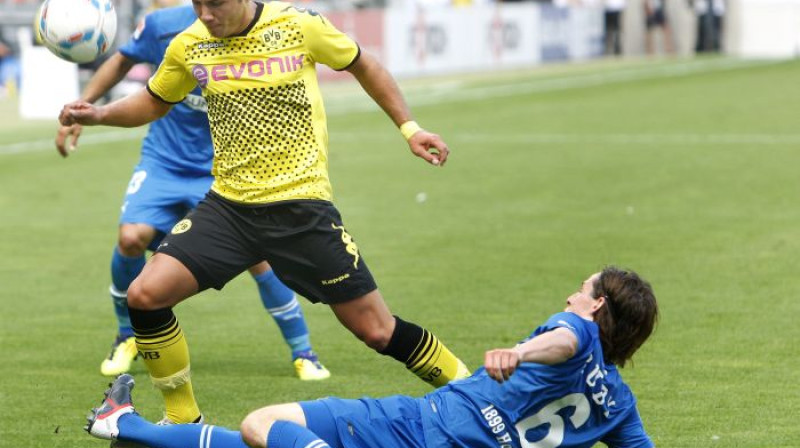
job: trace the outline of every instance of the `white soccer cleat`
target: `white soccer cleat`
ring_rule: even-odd
[[[110,440],[115,440],[119,434],[118,420],[123,415],[135,412],[132,402],[131,391],[134,386],[134,378],[126,373],[116,378],[105,393],[105,397],[100,407],[93,409],[87,419],[87,424],[84,429],[92,435],[98,438]]]

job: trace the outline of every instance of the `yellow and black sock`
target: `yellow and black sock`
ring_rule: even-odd
[[[134,329],[139,356],[143,359],[155,387],[161,391],[164,398],[167,418],[175,423],[192,423],[201,415],[194,397],[190,375],[190,366],[188,346],[185,337],[171,308],[167,308],[150,311],[138,310],[130,308],[131,321]]]
[[[406,364],[407,369],[426,382],[430,383],[435,387],[440,387],[455,379],[465,378],[471,374],[461,360],[457,357],[434,335],[428,331],[412,323],[406,322],[395,315],[396,323],[395,328],[390,341],[386,348],[381,353],[392,357]]]

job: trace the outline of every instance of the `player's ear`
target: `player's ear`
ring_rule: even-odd
[[[596,299],[595,300],[592,304],[591,312],[593,314],[600,310],[603,306],[606,306],[606,298],[605,296],[601,296]]]

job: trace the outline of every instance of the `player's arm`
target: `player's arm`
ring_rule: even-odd
[[[128,58],[118,51],[102,64],[91,78],[84,89],[81,99],[85,101],[93,103],[99,99],[120,82],[135,64],[135,61]]]
[[[81,100],[91,103],[95,102],[121,81],[136,63],[119,52],[116,52],[107,60],[102,64],[88,82],[81,96]],[[61,126],[58,131],[55,142],[58,152],[64,157],[68,157],[68,152],[75,149],[80,135],[82,131],[82,126],[76,123],[70,126]],[[68,149],[66,145],[68,139],[71,140]]]
[[[103,125],[119,127],[137,127],[152,122],[166,115],[174,104],[178,103],[196,86],[196,82],[187,70],[184,61],[185,43],[176,38],[171,41],[156,72],[150,79],[146,88],[119,100],[102,106],[96,106],[86,101],[78,101],[65,105],[59,115],[59,120],[62,125],[69,126],[76,123],[83,125]]]
[[[501,383],[509,378],[520,364],[524,362],[530,362],[549,365],[559,364],[568,360],[575,355],[578,348],[578,340],[576,336],[571,330],[562,327],[541,334],[527,341],[512,348],[490,350],[485,353],[485,367],[489,376]]]
[[[156,120],[162,117],[168,113],[172,105],[156,98],[144,88],[140,91],[103,106],[96,106],[85,101],[77,101],[64,106],[59,116],[60,123],[64,126],[70,126],[76,123],[83,125],[102,125],[120,127],[138,127]]]
[[[409,109],[397,84],[391,75],[374,57],[362,52],[360,56],[347,70],[355,77],[362,87],[370,96],[385,112],[400,129],[407,140],[412,153],[434,165],[444,165],[449,154],[449,150],[445,142],[436,134],[431,133],[419,127],[413,120]]]

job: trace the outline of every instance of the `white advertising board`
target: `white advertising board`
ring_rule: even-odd
[[[734,26],[739,35],[732,36],[730,52],[738,56],[760,58],[790,58],[800,56],[800,1],[794,0],[738,0],[738,22]]]
[[[604,12],[602,8],[596,7],[590,7],[578,8],[576,7],[571,9],[570,18],[570,34],[569,36],[570,60],[576,61],[585,60],[602,56],[604,49]]]
[[[32,45],[31,29],[25,28],[20,28],[19,35],[21,63],[21,79],[19,109],[20,117],[28,119],[50,119],[55,121],[64,104],[77,100],[79,96],[78,66],[60,59],[48,51],[45,47]]]
[[[532,65],[540,62],[540,28],[535,25],[539,23],[540,9],[535,5],[516,3],[512,3],[497,7],[483,7],[479,13],[481,17],[480,28],[481,45],[476,49],[486,68],[504,68],[518,66]]]
[[[538,28],[541,34],[541,60],[549,61],[583,60],[600,56],[603,50],[603,35],[604,31],[603,16],[603,9],[596,7],[569,7],[550,5],[542,5],[541,10],[541,20]]]
[[[538,62],[538,7],[528,4],[496,6],[477,6],[470,8],[459,8],[441,7],[390,9],[386,15],[385,38],[387,67],[394,73],[403,76],[434,74],[493,69],[503,67],[534,64]]]
[[[470,8],[454,8],[443,6],[391,8],[385,14],[384,38],[385,61],[390,71],[400,76],[411,76],[501,69],[533,65],[550,60],[580,60],[599,56],[602,51],[603,23],[603,9],[598,7],[565,7],[543,6],[533,3],[502,3],[494,5],[474,6]]]
[[[474,26],[471,22],[475,17],[471,9],[455,10],[448,7],[431,7],[414,9],[407,8],[390,10],[385,16],[386,20],[384,29],[386,49],[385,56],[388,69],[398,75],[419,75],[450,72],[462,70],[471,65],[476,65],[476,61],[468,60],[471,52],[467,49],[476,45],[476,36],[470,32]]]

